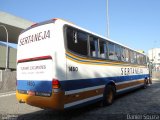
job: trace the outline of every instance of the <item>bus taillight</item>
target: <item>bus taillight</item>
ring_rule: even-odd
[[[55,79],[53,79],[52,82],[52,88],[54,89],[56,89],[60,88],[60,84],[59,80]]]

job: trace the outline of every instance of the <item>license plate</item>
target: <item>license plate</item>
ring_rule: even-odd
[[[28,95],[33,96],[35,96],[35,92],[33,91],[28,91]]]

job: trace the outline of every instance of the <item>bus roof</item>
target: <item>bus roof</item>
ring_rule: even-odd
[[[43,22],[35,23],[26,29],[21,32],[21,34],[26,31],[35,27],[49,23],[53,23],[51,22],[56,23],[58,21],[59,21],[63,24],[61,25],[68,25],[76,28],[86,32],[90,34],[92,34],[103,39],[107,41],[112,42],[126,48],[141,54],[145,55],[145,54],[137,50],[137,51],[122,44],[110,39],[100,35],[96,33],[90,31],[77,25],[73,23],[60,18],[54,18]]]

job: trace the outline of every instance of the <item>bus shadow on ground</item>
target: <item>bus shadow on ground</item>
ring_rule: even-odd
[[[87,116],[87,113],[90,113],[88,112],[93,111],[100,108],[100,104],[98,101],[97,103],[83,107],[75,109],[73,109],[62,111],[46,110],[41,110],[36,112],[20,115],[18,116],[17,120],[32,120],[30,119],[35,120],[69,120],[74,119],[76,120],[82,118],[83,116],[85,120],[85,116]],[[89,119],[88,117],[87,119]]]
[[[109,107],[114,107],[114,102],[113,105],[109,106],[102,107],[102,102],[98,102],[96,103],[79,108],[75,109],[71,109],[63,111],[44,110],[41,110],[36,112],[20,115],[18,116],[17,120],[31,120],[29,119],[36,120],[68,120],[79,120],[83,119],[84,120],[88,120],[93,119],[91,120],[103,119],[107,119],[105,118],[112,120],[112,119],[114,120],[116,116],[119,119],[124,119],[125,116],[118,114],[120,115],[112,114],[107,114],[106,112],[105,116],[101,116],[101,113],[98,113],[97,115],[96,111],[107,108],[109,109]],[[125,98],[123,97],[128,97],[133,94],[145,90],[141,88],[139,88],[123,94],[116,96],[115,100],[115,104],[118,100]],[[92,113],[96,112],[95,113],[95,114]]]

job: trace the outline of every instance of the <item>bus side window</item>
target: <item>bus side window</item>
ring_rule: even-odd
[[[137,63],[140,64],[140,54],[137,54]]]
[[[114,60],[115,60],[115,53],[114,48],[114,44],[110,42],[108,42],[108,47],[109,57],[108,55],[109,59]]]
[[[107,42],[104,44],[106,53],[106,58],[109,59],[109,51],[108,46],[108,42]]]
[[[139,54],[139,64],[143,65],[141,64],[143,64],[143,55],[141,54]]]
[[[119,45],[115,45],[115,60],[121,61],[121,47]]]
[[[145,56],[141,55],[141,64],[144,64],[144,57]]]
[[[121,56],[121,60],[125,62],[129,62],[129,57],[130,59],[129,54],[129,50],[126,48],[120,48],[122,49],[121,52],[122,50],[121,54],[122,52]]]
[[[125,61],[128,62],[129,62],[129,50],[125,48],[125,59],[126,57]]]
[[[99,52],[100,56],[99,54],[100,58],[105,59],[106,59],[107,55],[106,57],[107,53],[106,55],[107,51],[107,49],[106,42],[101,40],[99,42],[100,54]]]
[[[137,53],[136,52],[132,53],[134,54],[134,63],[137,63]]]
[[[134,63],[134,55],[133,51],[130,51],[130,55],[131,63]]]
[[[122,47],[121,50],[121,59],[124,63],[126,61],[125,54],[125,48]]]
[[[143,63],[145,66],[146,62],[146,58],[144,54],[143,56]]]
[[[88,54],[87,38],[88,37],[86,33],[73,29],[69,27],[67,29],[67,46],[69,50],[80,55],[84,55],[87,56]]]
[[[94,37],[90,36],[89,40],[90,38],[90,56],[93,57],[98,57],[98,39]]]

